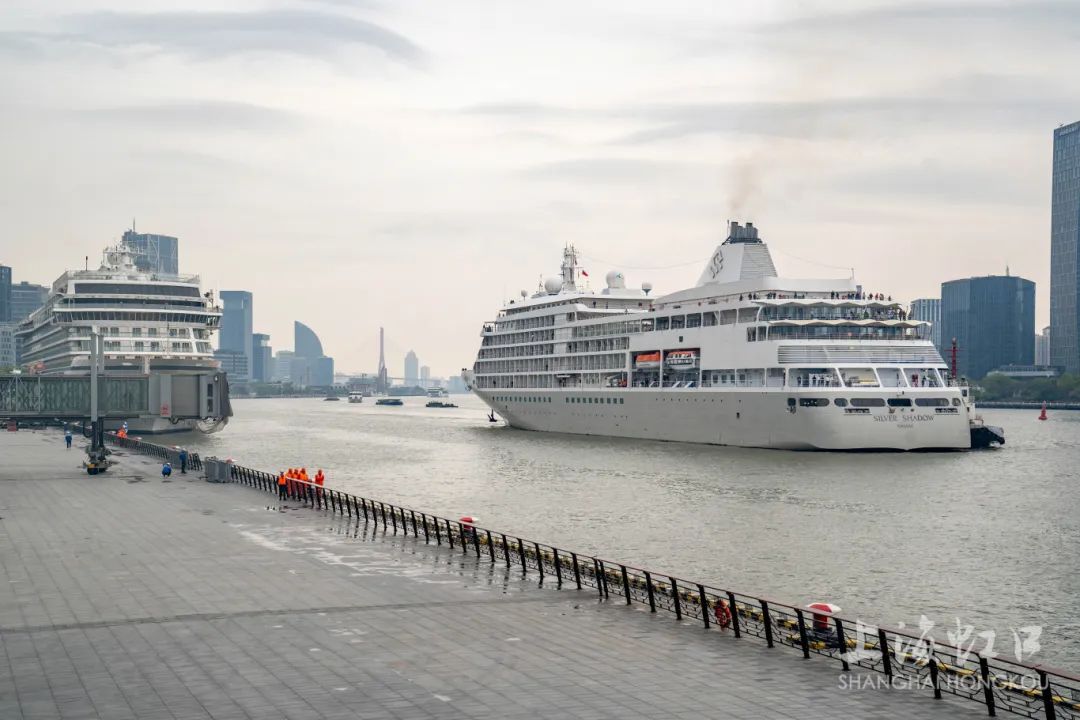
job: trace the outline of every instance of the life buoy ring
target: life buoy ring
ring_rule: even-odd
[[[731,611],[726,600],[720,599],[714,610],[716,624],[722,629],[726,629],[730,626],[732,619]]]

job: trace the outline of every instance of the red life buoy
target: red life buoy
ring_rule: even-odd
[[[732,618],[730,609],[726,600],[720,600],[716,606],[714,611],[716,623],[721,629],[725,629],[730,626]]]

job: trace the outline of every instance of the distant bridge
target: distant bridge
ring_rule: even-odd
[[[147,375],[112,374],[102,373],[97,378],[97,415],[103,419],[123,419],[151,415],[175,419],[215,420],[231,416],[227,381],[223,372],[185,375],[154,373]],[[92,418],[92,380],[90,376],[0,374],[0,419],[48,420],[52,419],[75,420]]]

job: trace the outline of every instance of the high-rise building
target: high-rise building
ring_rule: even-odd
[[[0,323],[8,322],[12,321],[12,270],[9,266],[0,265]]]
[[[165,274],[178,274],[178,238],[164,235],[142,233],[138,233],[133,230],[127,230],[122,237],[122,242],[133,251],[136,267],[145,272]]]
[[[242,352],[246,359],[246,364],[249,374],[253,366],[253,298],[252,293],[245,291],[226,290],[219,293],[224,306],[219,335],[219,349]],[[250,374],[242,379],[250,379]],[[239,380],[240,376],[236,375],[234,379]]]
[[[333,359],[324,355],[321,342],[313,330],[306,325],[298,321],[294,321],[294,356],[290,363],[290,378],[295,385],[307,386],[330,387],[334,381],[334,372]]]
[[[273,364],[274,360],[272,349],[269,343],[270,335],[261,333],[253,333],[252,380],[256,382],[270,382],[274,369]]]
[[[1034,328],[1035,304],[1035,283],[1022,278],[1007,275],[978,277],[949,281],[942,284],[941,305],[941,341],[950,346],[953,339],[958,343],[957,369],[960,376],[979,380],[992,370],[1005,365],[1032,365],[1034,361],[1035,333]]]
[[[274,356],[274,364],[272,380],[277,381],[285,381],[290,380],[291,362],[295,355],[292,351],[283,350],[277,352]]]
[[[248,363],[248,357],[242,352],[237,350],[221,348],[215,351],[213,356],[220,362],[222,371],[226,373],[231,381],[246,382],[250,377],[250,367]]]
[[[17,361],[16,352],[16,345],[15,330],[17,326],[15,323],[0,323],[0,369],[15,366]]]
[[[1058,128],[1054,131],[1052,176],[1050,325],[1053,329],[1050,342],[1050,364],[1061,368],[1067,373],[1080,373],[1080,247],[1080,140],[1080,121]]]
[[[23,281],[11,286],[11,321],[17,323],[25,319],[38,308],[42,307],[48,298],[49,289],[44,286]]]
[[[911,319],[929,322],[931,326],[928,332],[923,335],[923,339],[930,339],[939,352],[943,352],[941,341],[941,300],[937,298],[924,298],[911,301]]]
[[[404,362],[404,381],[406,385],[413,386],[417,385],[419,380],[419,361],[417,356],[414,351],[410,350],[406,354]]]
[[[1036,335],[1035,339],[1034,362],[1036,366],[1050,366],[1050,327],[1047,326],[1042,333]]]
[[[420,385],[423,387],[428,387],[430,383],[431,374],[429,366],[424,365],[420,367],[419,374]]]

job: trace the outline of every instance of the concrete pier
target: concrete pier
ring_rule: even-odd
[[[275,500],[243,486],[207,484],[196,473],[164,479],[151,459],[117,451],[118,464],[105,475],[89,477],[80,469],[81,451],[65,451],[59,433],[22,431],[0,435],[0,718],[241,719],[578,718],[985,718],[985,708],[950,697],[936,701],[924,690],[851,689],[853,675],[830,663],[804,660],[785,649],[774,649],[613,602],[599,601],[594,592],[562,589],[455,552],[351,521]]]

